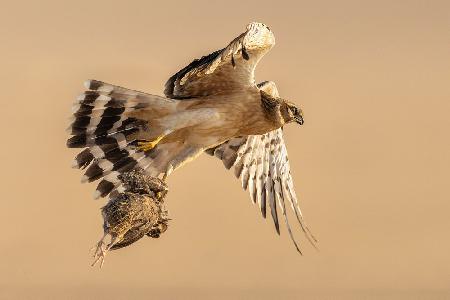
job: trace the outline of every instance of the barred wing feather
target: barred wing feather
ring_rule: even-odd
[[[234,138],[214,148],[208,149],[206,152],[217,157],[223,161],[224,165],[227,169],[234,167],[235,174],[241,181],[243,188],[249,191],[251,199],[254,203],[258,203],[263,217],[266,218],[266,207],[267,201],[277,233],[280,234],[277,207],[277,203],[285,222],[289,234],[298,252],[302,253],[292,232],[286,210],[286,202],[289,204],[297,219],[303,232],[314,247],[317,241],[311,233],[306,225],[299,207],[298,200],[294,190],[286,148],[283,138],[282,129],[278,129],[263,135],[258,135]]]

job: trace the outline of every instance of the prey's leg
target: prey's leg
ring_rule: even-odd
[[[106,232],[96,245],[92,248],[91,247],[91,252],[93,249],[94,253],[93,255],[94,261],[91,266],[95,266],[97,262],[101,261],[100,262],[100,267],[104,266],[103,265],[107,250],[105,249],[106,245],[105,241],[108,235]]]
[[[105,261],[106,254],[110,251],[111,247],[112,247],[122,238],[117,235],[113,234],[105,233],[102,238],[91,250],[94,250],[94,256],[93,254],[94,261],[91,266],[95,266],[99,261],[100,263],[100,268],[102,268]],[[106,241],[108,236],[110,236],[111,240],[109,244],[108,245]]]

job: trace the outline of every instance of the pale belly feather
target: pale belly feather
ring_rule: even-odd
[[[268,119],[263,110],[261,103],[259,90],[250,89],[252,90],[242,93],[232,95],[207,97],[201,99],[185,100],[180,100],[176,112],[157,121],[168,134],[161,142],[165,143],[177,141],[205,149],[215,146],[235,137],[247,135],[257,135],[266,133],[277,128],[275,124]]]

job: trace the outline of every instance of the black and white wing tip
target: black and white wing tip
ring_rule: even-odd
[[[223,161],[224,165],[227,169],[234,167],[235,176],[240,179],[243,189],[248,190],[253,203],[258,203],[263,217],[266,218],[266,211],[267,201],[276,231],[280,235],[280,229],[277,208],[277,204],[284,218],[289,235],[295,246],[297,251],[302,254],[299,246],[293,234],[287,214],[286,201],[289,203],[303,232],[310,243],[317,249],[317,241],[311,233],[304,220],[298,204],[298,200],[293,187],[293,182],[290,170],[286,147],[284,143],[281,128],[263,135],[234,138],[206,152],[217,157]]]

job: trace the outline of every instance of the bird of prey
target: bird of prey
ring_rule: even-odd
[[[194,61],[169,78],[165,86],[164,97],[128,89],[91,79],[85,83],[86,90],[77,100],[73,108],[73,121],[69,129],[72,135],[67,142],[69,148],[86,148],[75,157],[74,168],[86,168],[82,182],[99,181],[94,197],[114,196],[124,191],[118,176],[135,169],[142,169],[150,176],[166,179],[173,171],[205,152],[220,158],[227,169],[234,167],[234,173],[240,180],[243,188],[249,190],[251,199],[258,204],[265,219],[268,206],[278,234],[280,233],[277,209],[277,202],[295,247],[301,253],[290,227],[285,202],[289,204],[307,238],[313,245],[316,241],[306,226],[300,210],[295,192],[282,131],[283,126],[289,123],[303,124],[302,110],[295,104],[280,97],[274,82],[266,81],[255,84],[254,71],[258,62],[275,45],[275,38],[270,28],[264,24],[253,22],[248,25],[245,31],[230,42],[226,47]]]

